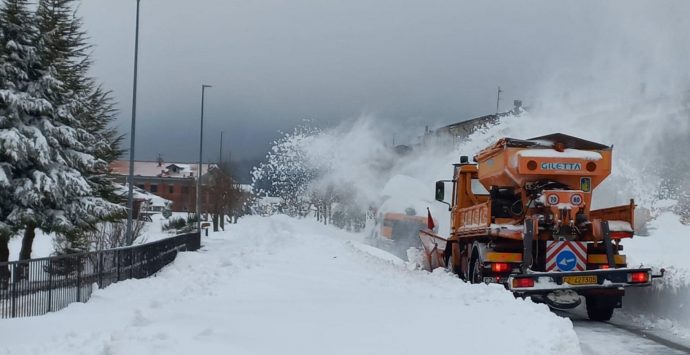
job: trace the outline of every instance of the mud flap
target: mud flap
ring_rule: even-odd
[[[531,267],[533,262],[532,251],[532,247],[535,233],[536,229],[536,221],[530,218],[526,218],[524,223],[523,230],[523,260],[521,270],[523,274]]]
[[[609,268],[615,268],[616,266],[614,258],[612,241],[610,235],[610,231],[608,221],[601,221],[601,229],[603,236],[603,238],[606,249],[607,260]]]

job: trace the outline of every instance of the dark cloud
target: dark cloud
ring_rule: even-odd
[[[611,58],[632,60],[641,53],[657,53],[653,60],[674,68],[688,62],[687,37],[690,32],[684,14],[690,13],[686,2],[524,1],[477,2],[450,0],[414,1],[200,0],[141,0],[141,28],[137,157],[152,160],[159,151],[171,159],[194,160],[197,155],[201,82],[215,85],[207,93],[207,158],[217,158],[219,131],[227,132],[226,145],[236,157],[261,156],[278,129],[287,129],[307,117],[326,125],[366,113],[386,120],[419,127],[444,124],[494,111],[496,85],[505,89],[503,107],[509,107],[513,97],[535,102],[543,93],[544,83],[565,93],[569,85],[599,79],[602,72],[591,67],[606,65],[607,51],[625,54]],[[135,0],[84,0],[79,10],[95,45],[93,74],[113,89],[121,108],[119,124],[123,133],[129,131]],[[644,62],[632,70],[653,71],[654,65]],[[660,34],[664,43],[677,43],[679,48],[658,45]]]

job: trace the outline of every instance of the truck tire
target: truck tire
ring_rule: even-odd
[[[608,321],[611,319],[615,306],[615,302],[612,302],[609,297],[603,296],[586,296],[586,307],[589,319],[593,321]]]
[[[475,248],[470,259],[469,268],[469,279],[471,283],[476,284],[483,283],[483,269],[481,260],[476,249]]]
[[[447,243],[446,249],[444,251],[444,261],[447,270],[462,279],[464,279],[464,278],[461,271],[459,267],[453,264],[452,255],[452,247],[451,243]]]

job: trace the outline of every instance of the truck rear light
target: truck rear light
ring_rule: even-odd
[[[609,265],[603,264],[601,265],[599,265],[599,269],[608,269],[610,268]]]
[[[509,264],[507,263],[492,263],[491,266],[492,272],[497,273],[501,273],[506,272],[510,270]]]
[[[632,238],[633,237],[633,233],[629,232],[615,231],[617,232],[610,232],[610,237],[613,239]]]
[[[535,281],[534,283],[534,279],[530,278],[516,278],[512,280],[512,284],[513,288],[527,288],[534,287]]]
[[[647,272],[634,272],[628,274],[628,282],[631,283],[645,283],[649,282],[649,273]]]

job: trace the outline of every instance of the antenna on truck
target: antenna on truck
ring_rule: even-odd
[[[496,110],[496,114],[497,116],[499,112],[499,108],[500,96],[503,91],[501,90],[500,86],[498,86],[497,93]]]

